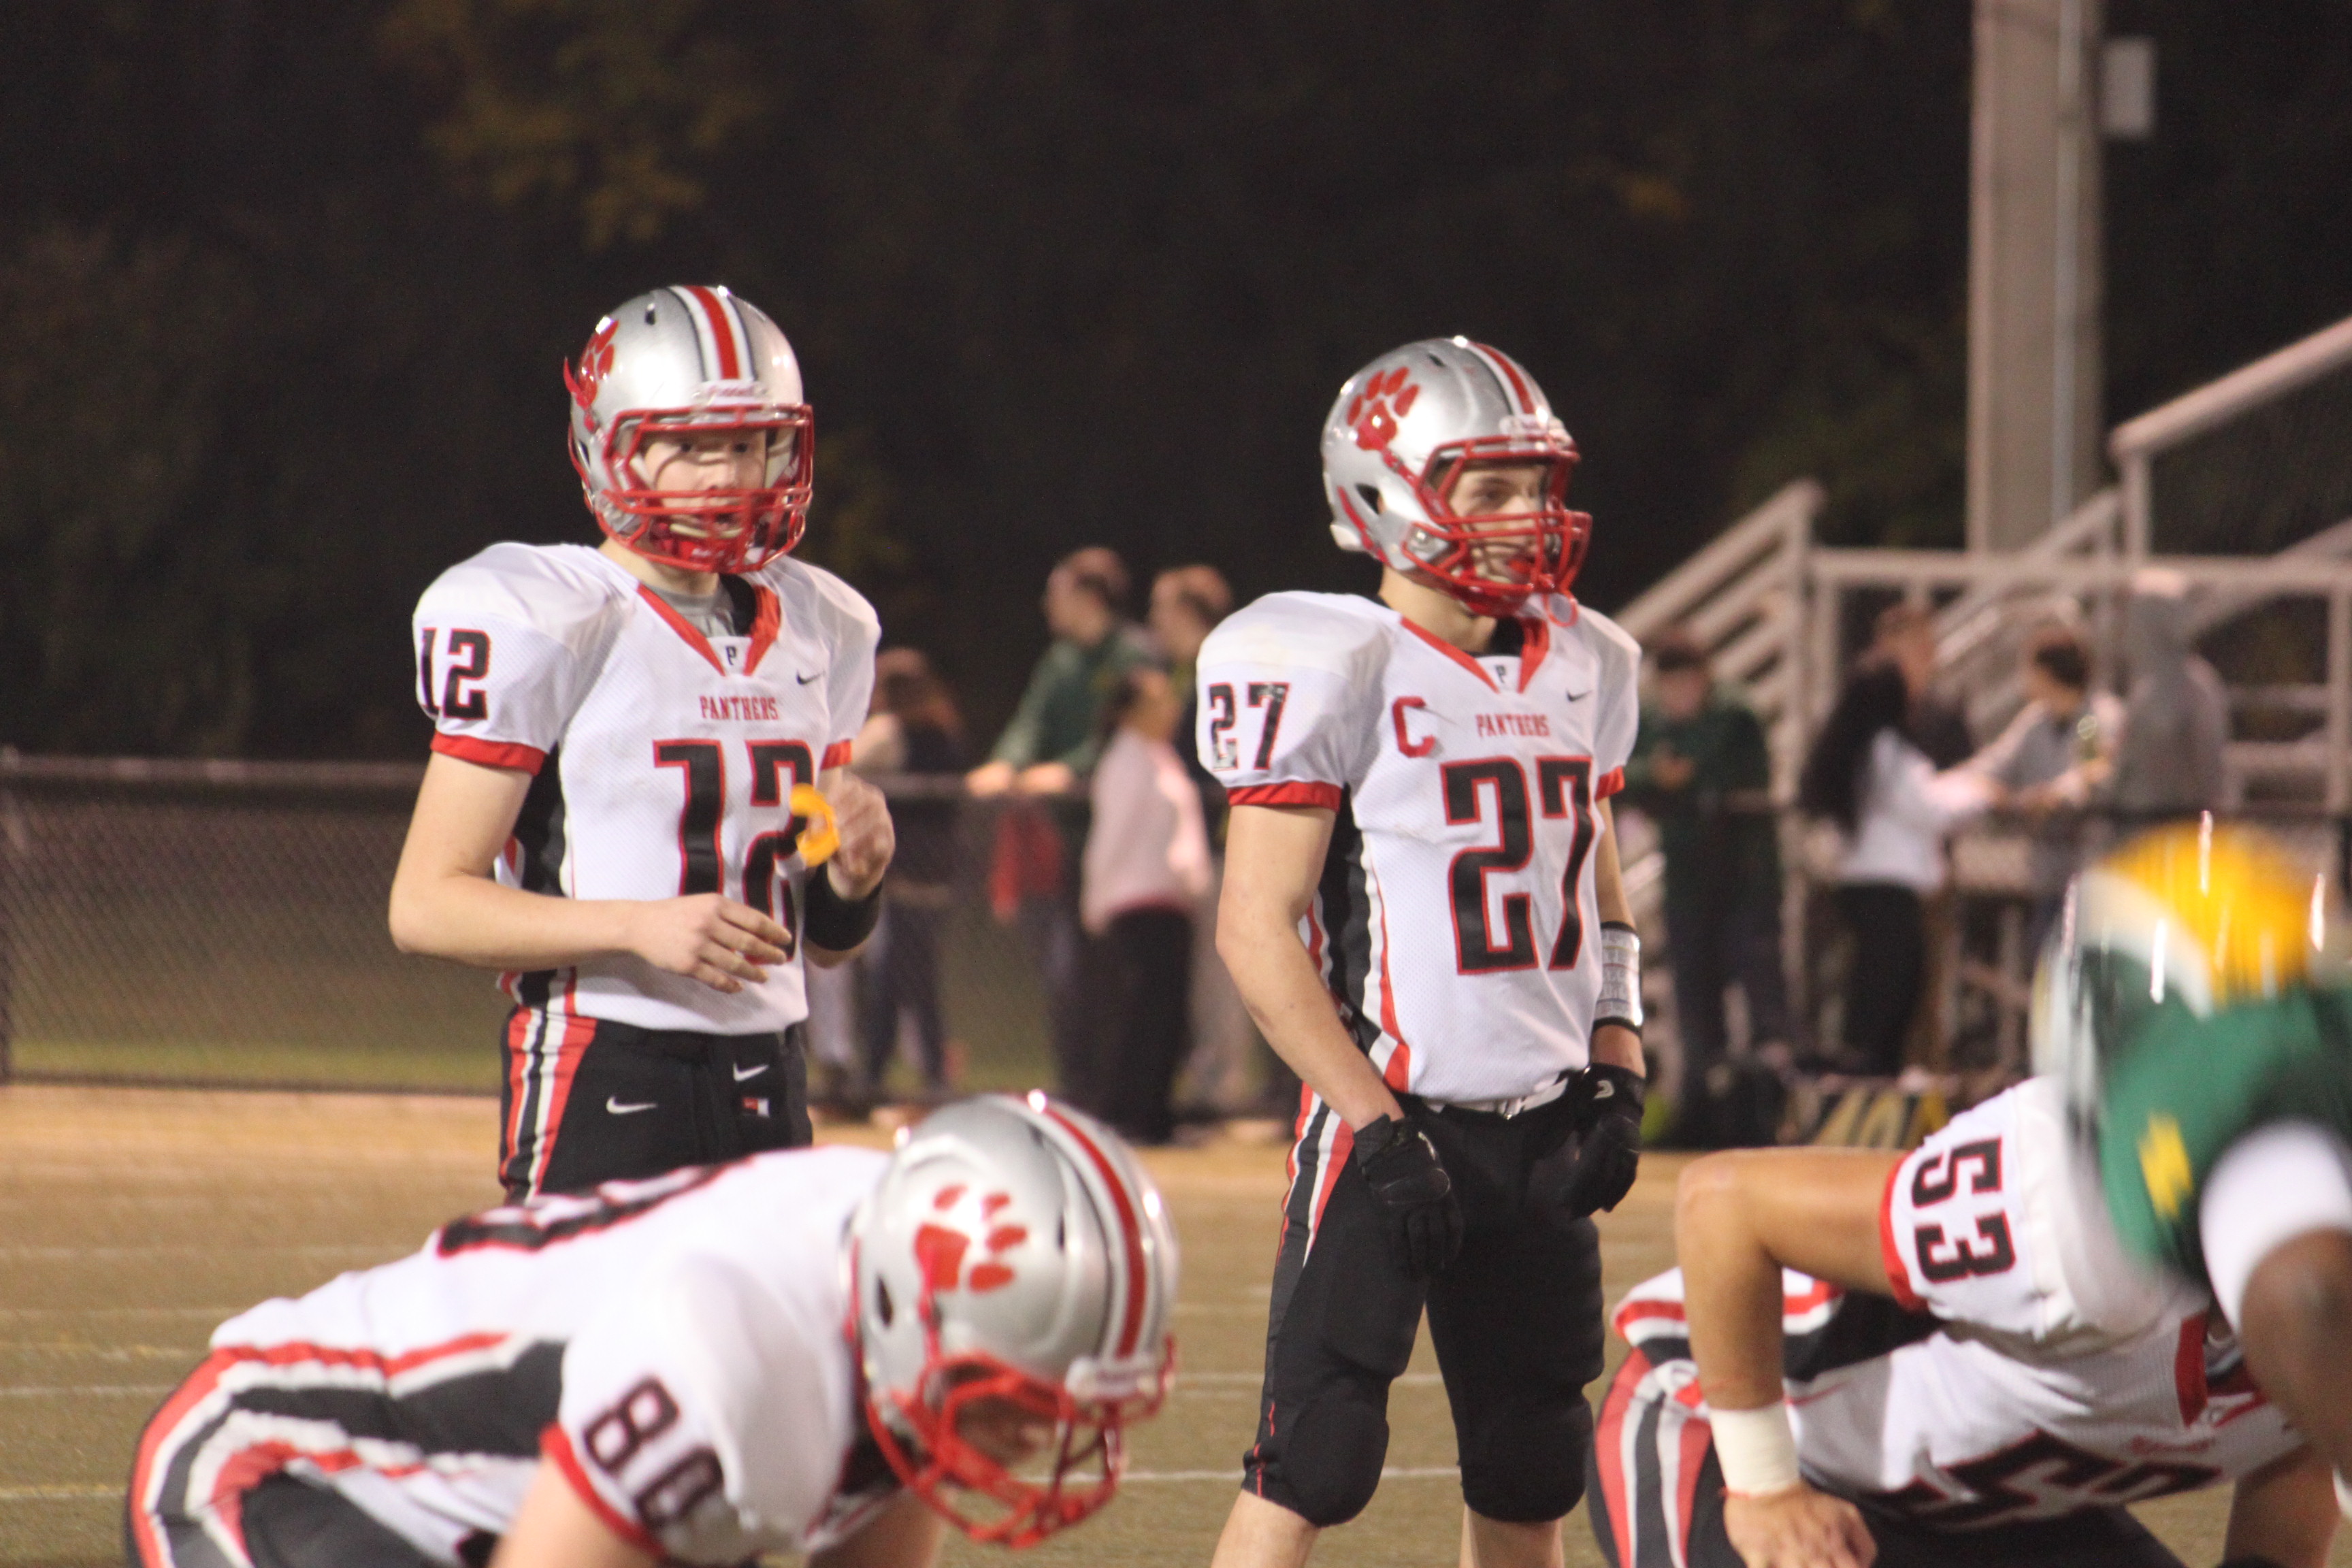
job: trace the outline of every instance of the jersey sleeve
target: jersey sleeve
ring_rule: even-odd
[[[814,586],[828,653],[826,700],[830,726],[819,768],[822,772],[849,765],[855,740],[867,719],[875,683],[875,658],[880,638],[878,616],[865,598],[838,577],[819,568],[802,566]]]
[[[1378,744],[1377,707],[1386,646],[1378,623],[1318,602],[1320,595],[1278,595],[1258,602],[1221,624],[1202,646],[1199,660],[1195,743],[1200,760],[1237,805],[1313,805],[1337,809],[1344,791],[1362,776]]]
[[[526,546],[497,546],[443,574],[423,595],[414,616],[413,639],[419,705],[436,728],[432,750],[471,763],[535,773],[556,745],[592,680],[610,628],[598,596],[537,567]]]
[[[1608,618],[1580,605],[1579,611],[1596,651],[1596,709],[1593,765],[1596,798],[1606,798],[1624,788],[1624,768],[1633,756],[1639,731],[1640,705],[1639,683],[1640,648],[1630,635]]]
[[[1927,1140],[1895,1168],[1882,1197],[1880,1226],[1885,1266],[1895,1296],[1904,1307],[1993,1330],[2038,1339],[2050,1325],[2028,1248],[2032,1239],[2025,1162],[2019,1145],[2019,1121],[2014,1090],[1974,1107]]]
[[[565,1350],[558,1418],[542,1434],[542,1452],[588,1507],[614,1533],[662,1559],[718,1565],[742,1562],[755,1548],[751,1531],[791,1537],[818,1514],[840,1471],[841,1446],[831,1441],[833,1423],[814,1415],[831,1405],[847,1373],[822,1365],[824,1349],[801,1333],[782,1332],[756,1282],[722,1258],[680,1260],[620,1298],[584,1326]],[[793,1409],[803,1417],[786,1427],[759,1421],[767,1407]]]

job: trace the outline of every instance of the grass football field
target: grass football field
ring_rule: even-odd
[[[410,1252],[439,1220],[494,1201],[495,1102],[477,1098],[173,1090],[23,1085],[0,1088],[0,1565],[88,1568],[121,1563],[121,1483],[143,1417],[198,1358],[215,1322],[254,1302]],[[1179,1325],[1182,1373],[1166,1413],[1137,1436],[1129,1487],[1098,1519],[1026,1556],[1036,1564],[1205,1564],[1232,1496],[1237,1458],[1252,1434],[1283,1153],[1278,1146],[1229,1142],[1149,1157],[1171,1205],[1185,1251]],[[1327,1538],[1316,1560],[1330,1564],[1449,1564],[1456,1561],[1459,1517],[1450,1425],[1425,1340],[1391,1400],[1391,1473],[1365,1516]],[[1610,1298],[1670,1261],[1669,1207],[1677,1157],[1647,1158],[1642,1184],[1603,1227]],[[2151,1504],[2141,1515],[2194,1566],[2218,1562],[2227,1495],[2217,1492]],[[1599,1563],[1581,1510],[1566,1531],[1567,1563]],[[957,1541],[946,1561],[975,1566],[1003,1556]]]

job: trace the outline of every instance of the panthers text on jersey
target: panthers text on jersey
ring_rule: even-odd
[[[859,1415],[840,1249],[846,1224],[887,1163],[878,1152],[835,1148],[781,1152],[484,1212],[441,1227],[415,1256],[342,1277],[299,1299],[270,1300],[221,1325],[209,1356],[152,1419],[135,1458],[129,1507],[140,1561],[154,1565],[244,1560],[217,1537],[237,1538],[241,1492],[275,1472],[333,1489],[436,1562],[473,1562],[510,1523],[542,1458],[561,1470],[587,1506],[616,1533],[663,1560],[730,1565],[764,1551],[811,1552],[851,1534],[898,1489]]]
[[[1528,1096],[1584,1065],[1601,967],[1593,859],[1599,803],[1619,789],[1638,721],[1637,645],[1611,621],[1559,596],[1499,625],[1496,648],[1475,657],[1433,637],[1382,604],[1355,596],[1285,592],[1263,598],[1219,625],[1199,658],[1199,754],[1236,804],[1332,807],[1337,820],[1319,888],[1302,934],[1353,1033],[1392,1089],[1440,1101],[1481,1102]]]
[[[2038,1078],[1960,1114],[1895,1167],[1881,1203],[1881,1240],[1895,1300],[1844,1292],[1794,1271],[1783,1271],[1784,1385],[1803,1471],[1816,1485],[1933,1528],[1965,1529],[2039,1520],[2182,1491],[2241,1477],[2298,1448],[2302,1440],[2252,1384],[2236,1342],[2199,1297],[2133,1270],[2103,1213],[2093,1172],[2071,1155],[2057,1083]],[[1595,1457],[1622,1563],[1637,1563],[1634,1539],[1645,1520],[1688,1520],[1708,1446],[1707,1414],[1689,1351],[1680,1269],[1637,1286],[1616,1311],[1615,1325],[1635,1348],[1604,1403]],[[1647,1511],[1635,1491],[1658,1493]]]
[[[437,728],[433,749],[471,763],[531,771],[535,776],[497,875],[507,886],[575,898],[651,900],[712,891],[742,900],[796,932],[802,868],[794,847],[802,824],[790,811],[791,789],[847,762],[848,744],[866,716],[879,625],[865,600],[830,574],[786,558],[723,583],[744,636],[708,637],[619,564],[587,546],[497,544],[445,573],[424,595],[415,617],[420,702]],[[779,1030],[807,1016],[798,951],[762,982],[726,994],[627,955],[505,979],[517,1002],[549,1019],[597,1018],[653,1029],[740,1035]]]

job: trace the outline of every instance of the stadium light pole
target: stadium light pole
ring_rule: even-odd
[[[2099,132],[2095,108],[2102,0],[1975,0],[1975,49],[1972,110],[1966,538],[1971,551],[2007,551],[2024,545],[2067,515],[2099,485],[2103,388],[2101,320],[2104,300]]]

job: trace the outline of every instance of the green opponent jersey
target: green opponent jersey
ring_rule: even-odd
[[[2146,1021],[2109,1070],[2102,1097],[2098,1155],[2106,1202],[2117,1231],[2131,1251],[2203,1283],[2206,1278],[2198,1210],[2204,1184],[2222,1154],[2242,1135],[2267,1122],[2293,1120],[2315,1122],[2352,1142],[2352,990],[2298,988],[2277,999],[2231,1005],[2201,1019],[2178,1005],[2160,1008]]]

